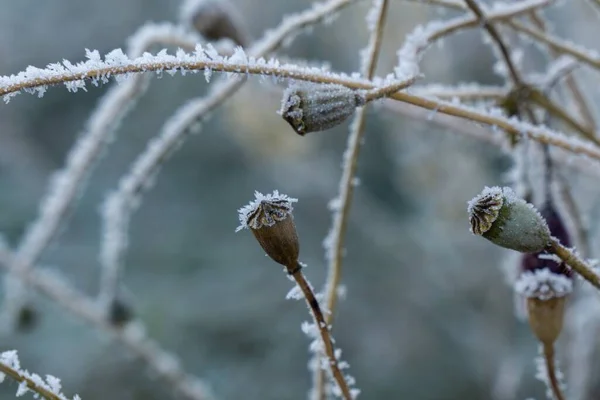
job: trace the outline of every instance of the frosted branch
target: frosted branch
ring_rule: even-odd
[[[484,85],[477,83],[462,83],[455,85],[431,84],[426,85],[414,86],[411,88],[411,92],[420,96],[427,97],[435,97],[443,100],[452,101],[455,99],[466,102],[470,101],[493,100],[499,100],[505,98],[509,90],[508,88],[498,86]]]
[[[43,95],[48,86],[63,83],[69,91],[86,90],[86,80],[96,86],[108,82],[110,77],[129,77],[135,74],[149,72],[173,74],[190,72],[195,73],[202,71],[228,72],[234,74],[248,74],[279,77],[320,83],[337,84],[356,89],[372,88],[368,81],[356,80],[342,74],[326,72],[316,68],[303,67],[291,64],[282,64],[276,59],[266,60],[261,57],[247,56],[241,48],[237,48],[232,56],[221,56],[210,44],[204,47],[198,43],[193,53],[187,53],[180,48],[173,56],[162,49],[156,56],[145,52],[141,57],[129,58],[119,49],[111,51],[102,59],[97,51],[86,50],[86,61],[74,65],[68,61],[51,65],[45,69],[30,67],[16,75],[0,76],[0,95],[8,102],[11,97],[22,91]]]
[[[581,62],[590,66],[596,69],[600,69],[600,53],[595,50],[589,49],[583,46],[538,30],[516,21],[506,21],[507,25],[524,34],[545,44],[558,53],[570,55]]]
[[[326,325],[332,324],[336,306],[338,289],[340,282],[344,241],[354,188],[355,178],[366,119],[366,107],[361,107],[357,112],[351,125],[347,146],[344,156],[343,170],[339,185],[339,192],[337,198],[332,201],[338,206],[333,209],[332,224],[327,237],[324,242],[327,264],[327,279],[324,287],[326,307],[329,311],[325,318]],[[362,62],[361,75],[370,80],[374,77],[383,37],[383,33],[389,5],[388,0],[374,0],[372,7],[367,16],[367,25],[370,31],[369,42],[366,48],[362,51],[363,57]],[[320,400],[326,397],[324,370],[318,367],[322,353],[316,353],[316,366],[313,377],[313,390],[311,396],[311,400]],[[414,67],[396,73],[412,72],[418,73],[418,64]]]
[[[436,41],[452,34],[460,30],[478,27],[480,24],[478,17],[470,15],[455,18],[445,21],[432,21],[425,25],[420,25],[411,32],[407,37],[403,45],[398,52],[398,65],[396,68],[396,74],[400,76],[404,76],[408,74],[417,75],[419,70],[418,63],[426,49]],[[532,0],[516,3],[495,3],[491,9],[483,8],[486,12],[486,19],[488,23],[510,19],[550,4],[551,0]]]
[[[50,375],[46,375],[46,380],[34,373],[29,373],[28,371],[21,368],[17,352],[13,350],[0,353],[0,383],[7,376],[20,383],[17,389],[16,397],[22,396],[30,391],[35,397],[40,396],[47,400],[68,400],[70,399],[61,392],[62,386],[59,379]],[[71,400],[81,400],[79,396],[75,395]]]

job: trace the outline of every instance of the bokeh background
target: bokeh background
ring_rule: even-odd
[[[277,115],[282,87],[251,78],[166,164],[132,220],[123,287],[138,316],[147,324],[150,335],[179,356],[186,370],[209,381],[219,399],[304,399],[310,387],[308,340],[299,327],[308,317],[304,303],[284,299],[291,285],[278,265],[266,258],[248,232],[235,234],[238,208],[253,198],[253,191],[271,192],[274,188],[299,199],[295,214],[306,272],[315,287],[321,287],[326,276],[323,243],[331,221],[327,204],[337,193],[348,124],[326,132],[300,137]],[[504,184],[512,160],[497,147],[454,132],[426,119],[409,118],[379,104],[371,108],[359,168],[360,179],[349,223],[343,277],[347,293],[337,312],[334,335],[366,399],[544,399],[545,388],[535,377],[536,344],[525,323],[516,318],[513,297],[501,265],[514,263],[515,257],[469,234],[465,203],[486,185]],[[81,61],[86,47],[104,53],[125,45],[126,38],[147,21],[177,21],[179,1],[137,0],[73,1],[0,0],[0,74],[5,75],[64,59]],[[37,214],[37,206],[52,173],[62,167],[66,155],[107,86],[73,94],[62,88],[51,88],[42,99],[23,94],[0,106],[0,231],[13,246]],[[0,350],[18,349],[24,368],[61,377],[67,394],[79,393],[84,400],[172,399],[174,395],[108,337],[77,320],[44,298],[36,298],[35,306],[41,317],[32,331],[2,334]],[[187,99],[206,94],[208,85],[201,75],[153,78],[150,88],[123,124],[87,185],[77,207],[42,262],[54,266],[79,288],[95,297],[99,284],[100,204],[150,138],[157,134],[164,120]],[[278,54],[328,63],[333,70],[352,72],[359,70],[358,52],[368,40],[364,20],[369,0],[344,10],[334,22],[302,35]],[[423,60],[424,82],[474,81],[500,85],[503,79],[493,73],[493,58],[479,31],[468,31],[445,41],[443,47],[435,46]],[[428,6],[393,0],[378,74],[391,72],[404,36],[420,22],[453,16]],[[598,50],[598,15],[583,1],[549,10],[547,14],[559,34]],[[283,15],[309,7],[310,1],[236,0],[252,37],[278,24]],[[532,70],[543,71],[543,56],[528,44],[524,64]],[[0,386],[0,398],[12,398],[18,385],[7,381]],[[571,175],[575,188],[590,188],[594,181],[587,176]],[[559,346],[563,364],[568,366],[568,333]],[[597,364],[595,384],[581,399],[600,396]],[[599,98],[594,86],[587,86],[588,96]]]

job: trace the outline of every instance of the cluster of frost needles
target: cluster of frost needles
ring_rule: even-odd
[[[20,397],[30,392],[37,399],[40,395],[47,400],[81,400],[79,396],[75,395],[71,398],[67,397],[61,391],[62,389],[61,380],[51,375],[46,375],[45,379],[35,373],[31,373],[26,370],[21,368],[20,361],[18,357],[17,351],[13,350],[0,353],[0,383],[2,383],[7,375],[19,382],[15,397]]]

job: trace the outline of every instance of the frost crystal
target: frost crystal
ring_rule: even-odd
[[[278,221],[284,220],[293,210],[292,204],[298,201],[297,199],[288,197],[287,195],[281,194],[276,190],[271,194],[264,195],[255,190],[255,199],[245,206],[238,210],[238,214],[240,225],[236,230],[237,232],[243,229],[258,229],[263,226],[272,226]],[[263,204],[269,204],[274,206],[275,210],[271,213],[266,213],[260,212]]]
[[[547,268],[532,271],[527,271],[521,274],[515,283],[514,288],[516,292],[526,297],[530,297],[537,298],[541,300],[547,300],[552,298],[565,296],[572,292],[573,288],[572,280],[564,275],[554,273]]]

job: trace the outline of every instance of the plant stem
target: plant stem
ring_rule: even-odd
[[[28,388],[39,395],[48,400],[62,400],[58,395],[44,388],[39,386],[31,379],[27,377],[22,375],[20,372],[1,362],[0,363],[0,372],[4,374],[9,376],[16,381],[21,382],[25,382]]]
[[[366,107],[361,107],[356,113],[349,133],[347,148],[344,158],[342,175],[340,179],[338,199],[339,199],[339,208],[334,212],[331,230],[331,247],[327,249],[327,277],[324,290],[327,309],[329,313],[326,318],[326,322],[329,326],[333,320],[338,297],[338,289],[341,279],[344,240],[350,212],[354,188],[353,182],[355,178],[366,119]],[[384,28],[389,6],[389,0],[376,0],[372,3],[376,13],[376,22],[372,28],[366,50],[367,56],[362,66],[362,76],[370,80],[374,78],[378,59],[381,49]],[[325,398],[325,382],[324,371],[318,367],[314,372],[311,399],[316,400],[321,400]],[[368,92],[364,97],[375,96],[380,89]]]
[[[484,29],[486,30],[498,47],[501,53],[515,86],[519,86],[523,83],[519,73],[508,49],[495,26],[488,20],[483,10],[478,4],[476,0],[465,0],[468,7],[477,17],[482,24]]]
[[[576,272],[582,276],[586,280],[600,290],[600,276],[584,261],[571,250],[561,244],[559,240],[555,238],[551,238],[551,241],[548,247],[549,251],[556,255],[572,268]]]
[[[549,344],[543,343],[543,353],[547,371],[550,387],[553,393],[556,400],[566,400],[561,390],[556,374],[555,358],[554,353],[554,348],[553,344]]]
[[[288,271],[294,271],[291,274],[302,291],[304,296],[313,316],[315,323],[319,330],[321,337],[325,353],[329,359],[329,363],[332,374],[340,389],[345,400],[352,400],[353,398],[345,378],[339,367],[338,362],[335,356],[333,344],[329,329],[319,304],[310,285],[309,285],[300,268],[296,266],[287,266]]]

